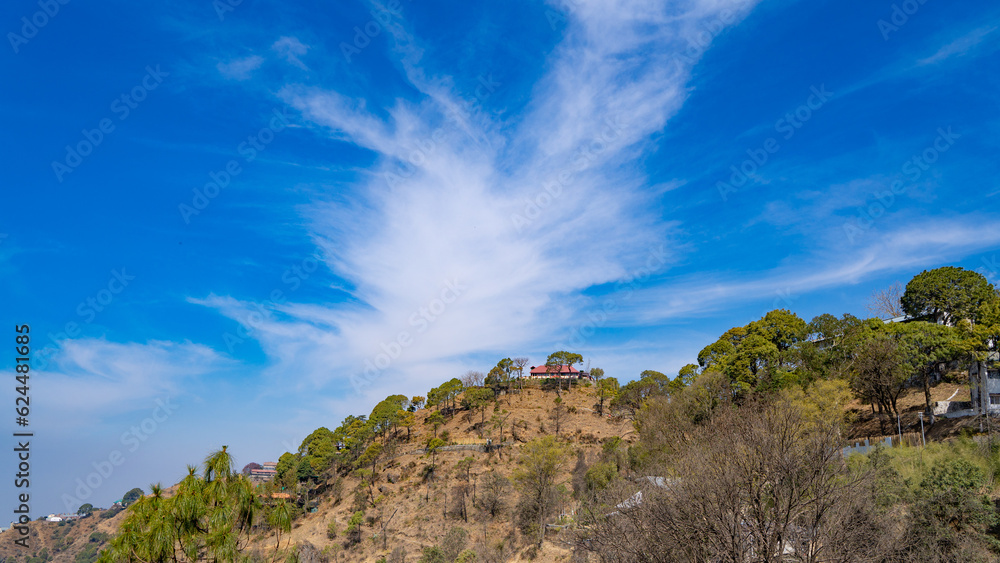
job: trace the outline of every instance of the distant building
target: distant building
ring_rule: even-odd
[[[250,480],[256,482],[264,482],[272,480],[276,475],[276,468],[277,462],[264,462],[261,468],[251,469],[249,476]]]
[[[969,369],[970,387],[971,398],[973,410],[978,414],[991,413],[1000,413],[1000,352],[994,350],[989,352],[986,360],[972,362]]]
[[[548,378],[569,379],[590,379],[589,373],[580,371],[575,368],[571,365],[558,365],[559,369],[550,371],[548,366],[544,365],[536,366],[532,366],[529,373],[526,377],[530,379],[544,379]]]

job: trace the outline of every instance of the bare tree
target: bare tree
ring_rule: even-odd
[[[600,498],[585,509],[583,519],[589,523],[582,545],[600,554],[602,561],[615,563],[693,561],[756,562],[767,563],[792,560],[810,563],[884,560],[890,553],[895,533],[875,508],[867,472],[849,470],[840,454],[839,439],[834,429],[807,430],[799,413],[786,405],[725,410],[708,424],[693,429],[693,440],[663,463],[646,469],[652,475],[671,475],[671,478],[642,479],[638,484],[618,479]]]
[[[518,373],[517,381],[518,389],[522,389],[523,379],[524,374],[523,373],[524,368],[528,366],[529,358],[525,357],[517,357],[512,359],[513,367]]]
[[[897,340],[891,337],[879,335],[865,339],[859,343],[850,365],[850,387],[861,400],[877,406],[880,415],[883,413],[898,416],[897,400],[906,386],[909,376],[905,355]],[[884,417],[879,416],[880,425],[884,434],[885,430]]]
[[[509,479],[496,471],[492,471],[483,475],[481,481],[476,499],[477,506],[482,517],[495,518],[506,510],[507,502],[511,489],[511,484]]]
[[[482,372],[473,370],[468,370],[460,379],[464,388],[476,387],[480,387],[484,384],[485,377]]]
[[[904,292],[904,286],[898,281],[883,289],[875,289],[866,304],[866,308],[873,317],[884,319],[889,319],[899,317],[905,315],[900,301]]]

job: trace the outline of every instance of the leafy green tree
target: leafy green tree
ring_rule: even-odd
[[[297,455],[287,452],[280,456],[275,469],[276,473],[275,478],[278,482],[287,485],[289,475],[293,480],[297,480],[296,472],[299,465],[299,460]]]
[[[950,266],[922,272],[910,280],[901,299],[902,306],[907,315],[914,317],[930,316],[937,322],[953,326],[958,320],[969,319],[975,324],[982,305],[996,297],[996,290],[981,273]]]
[[[606,401],[613,401],[619,392],[619,383],[617,379],[613,377],[602,377],[595,385],[595,391],[599,400],[598,409],[598,413],[603,416],[604,412],[604,406]]]
[[[152,487],[151,494],[136,501],[130,508],[118,531],[100,558],[103,563],[122,562],[190,562],[202,560],[223,561],[237,561],[251,541],[255,525],[266,521],[276,533],[276,545],[280,545],[280,533],[291,531],[291,522],[287,505],[283,502],[273,505],[265,505],[246,477],[233,471],[232,457],[224,447],[206,458],[203,465],[203,475],[198,477],[196,467],[189,466],[187,476],[180,482],[174,495],[169,498],[158,484]]]
[[[905,351],[911,371],[922,378],[925,397],[925,411],[930,412],[930,377],[939,364],[961,358],[971,351],[970,342],[957,330],[951,327],[927,322],[912,322],[891,326],[890,331],[896,333]]]
[[[444,424],[445,421],[443,416],[440,411],[434,411],[425,419],[425,423],[433,425],[434,433],[434,437],[437,437],[437,432],[439,427]]]
[[[381,435],[384,440],[387,431],[398,422],[398,414],[407,401],[406,397],[402,395],[392,395],[378,403],[373,409],[368,419],[368,424],[372,432]]]
[[[493,401],[495,397],[494,392],[489,389],[480,387],[475,387],[464,390],[463,398],[463,404],[469,408],[475,410],[479,410],[481,414],[481,424],[485,424],[485,412],[487,408]]]
[[[726,332],[714,343],[704,348],[698,355],[698,365],[704,369],[713,369],[729,375],[734,391],[742,397],[754,391],[779,389],[786,386],[796,379],[796,372],[800,366],[799,346],[808,333],[808,325],[791,311],[779,309],[768,313],[762,318],[743,327],[735,327]]]
[[[610,405],[613,411],[624,411],[629,417],[634,419],[636,414],[648,399],[654,396],[666,395],[670,387],[670,380],[665,374],[652,370],[644,370],[638,380],[632,381],[619,389],[612,399]]]
[[[522,445],[517,468],[514,474],[514,480],[521,494],[520,508],[519,512],[522,528],[527,531],[535,531],[538,535],[538,546],[544,539],[545,521],[550,515],[555,506],[559,493],[556,480],[567,462],[568,450],[552,436],[545,436]]]
[[[554,376],[559,374],[563,365],[570,366],[583,363],[583,358],[581,354],[564,351],[558,351],[549,355],[546,361],[547,372]],[[557,393],[561,395],[561,378],[557,382]]]
[[[85,503],[78,508],[77,514],[82,515],[86,515],[91,514],[94,510],[94,506],[90,503]]]
[[[143,497],[143,490],[137,487],[128,491],[122,498],[122,504],[127,507]]]
[[[308,458],[301,458],[296,469],[296,477],[299,482],[311,482],[315,480],[317,476],[312,464]]]
[[[426,398],[422,396],[413,396],[410,401],[410,405],[408,410],[412,412],[421,409],[424,405],[426,401]]]

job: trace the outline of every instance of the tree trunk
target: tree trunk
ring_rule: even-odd
[[[925,408],[925,412],[931,412],[930,405],[930,369],[925,367],[924,372],[924,382]]]

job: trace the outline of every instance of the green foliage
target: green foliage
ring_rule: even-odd
[[[137,561],[195,561],[207,558],[220,561],[233,561],[249,543],[254,524],[266,520],[274,529],[279,541],[281,531],[290,532],[291,522],[285,502],[272,506],[265,505],[245,476],[233,472],[233,461],[225,446],[206,458],[203,465],[203,476],[198,476],[196,467],[189,466],[187,475],[180,483],[175,494],[167,498],[160,486],[153,486],[151,494],[136,501],[129,509],[129,513],[101,557],[101,562]]]
[[[514,480],[521,494],[517,511],[519,524],[523,532],[527,534],[537,533],[539,546],[544,536],[544,523],[551,513],[559,496],[557,478],[567,461],[568,450],[552,436],[545,436],[522,445],[517,468],[514,474]]]
[[[976,272],[958,267],[948,266],[922,272],[910,280],[901,299],[903,310],[911,317],[929,316],[936,321],[952,325],[963,318],[977,322],[981,307],[987,302],[996,299],[996,291],[984,276]]]
[[[122,498],[122,502],[123,506],[127,507],[143,497],[143,490],[137,487],[128,491]]]
[[[361,528],[364,522],[364,512],[359,510],[353,513],[348,523],[348,526],[345,531],[345,535],[347,538],[347,542],[346,547],[359,543],[361,540]]]
[[[90,503],[85,503],[78,508],[77,514],[82,515],[86,515],[92,513],[94,509],[93,505]]]
[[[434,545],[435,546],[428,546],[423,548],[421,557],[418,561],[418,563],[450,563],[445,557],[442,549],[438,546]]]
[[[698,364],[705,369],[714,369],[728,376],[734,391],[740,397],[752,392],[780,389],[799,379],[797,372],[801,364],[799,348],[809,331],[807,324],[792,312],[780,308],[767,313],[764,317],[745,326],[732,328],[724,334],[714,343],[704,348],[698,355]]]

